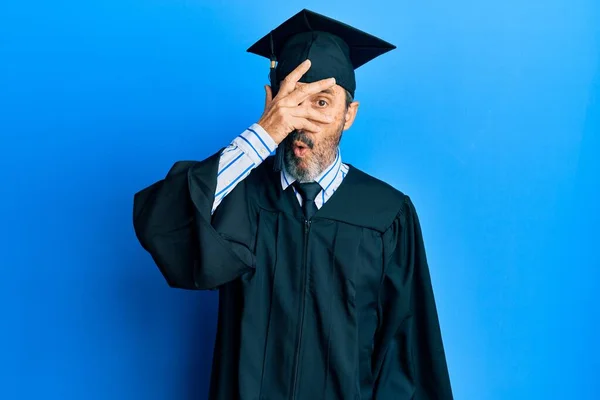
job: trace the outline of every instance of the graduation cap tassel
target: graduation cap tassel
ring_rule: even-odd
[[[270,70],[269,77],[273,96],[275,96],[277,91],[276,68],[277,56],[276,58],[273,34],[272,30],[269,35],[270,47]]]
[[[272,95],[275,96],[279,88],[279,87],[276,75],[276,65],[277,59],[276,59],[274,42],[272,30],[269,36],[270,46],[270,71],[269,76],[271,85]],[[277,148],[273,167],[274,171],[278,172],[283,169],[283,159],[284,153],[283,144],[281,143]]]

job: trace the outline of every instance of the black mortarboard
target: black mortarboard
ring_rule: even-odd
[[[332,77],[336,79],[336,83],[345,89],[354,97],[356,87],[355,74],[354,70],[377,57],[397,47],[376,37],[343,23],[317,13],[304,9],[284,22],[249,48],[248,52],[263,56],[271,60],[270,83],[274,96],[277,92],[281,81],[300,64],[307,59],[311,59],[311,68],[299,81],[308,83]],[[276,161],[276,169],[280,169],[283,152],[278,150],[278,157]]]

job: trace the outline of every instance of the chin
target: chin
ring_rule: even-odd
[[[301,158],[296,158],[295,156],[294,162],[295,166],[299,169],[304,171],[308,169],[309,162],[308,161],[307,157]]]
[[[313,153],[307,154],[303,157],[298,157],[291,151],[286,151],[284,159],[285,168],[293,177],[300,181],[312,181],[316,175],[317,177],[319,167]]]

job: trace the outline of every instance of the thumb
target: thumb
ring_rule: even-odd
[[[272,91],[270,86],[269,85],[265,85],[265,92],[266,96],[265,101],[265,109],[267,108],[272,101]]]

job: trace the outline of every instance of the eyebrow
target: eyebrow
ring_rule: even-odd
[[[321,93],[323,93],[328,94],[333,96],[334,95],[334,91],[330,88],[326,89],[325,89],[320,92]]]

